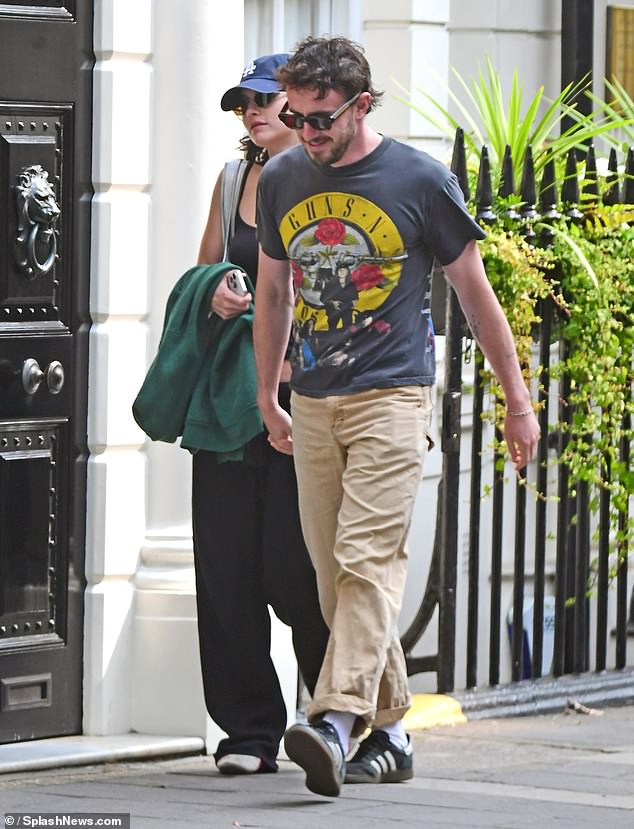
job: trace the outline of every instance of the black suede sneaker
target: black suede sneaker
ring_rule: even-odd
[[[314,725],[304,724],[295,724],[286,731],[284,738],[284,746],[289,758],[306,771],[306,785],[313,793],[336,798],[340,793],[345,771],[344,753],[335,726],[325,721],[320,721]]]
[[[360,745],[354,756],[346,765],[345,783],[387,783],[407,780],[413,778],[413,752],[409,736],[407,747],[403,749],[398,748],[391,742],[387,733],[377,729],[370,734]]]

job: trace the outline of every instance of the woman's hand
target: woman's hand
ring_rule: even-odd
[[[231,319],[236,317],[248,310],[252,297],[250,292],[243,296],[239,296],[228,287],[227,278],[234,271],[228,271],[218,285],[212,297],[209,317],[213,312],[225,320]]]

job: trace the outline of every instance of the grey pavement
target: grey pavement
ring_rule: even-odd
[[[281,760],[278,774],[232,777],[218,775],[211,757],[195,756],[137,762],[117,762],[83,767],[0,774],[0,828],[3,813],[97,815],[131,814],[130,829],[176,829],[240,827],[312,829],[387,829],[391,827],[519,829],[550,827],[557,829],[634,829],[634,706],[605,709],[597,714],[567,713],[507,719],[488,719],[416,731],[412,734],[415,751],[415,779],[402,784],[346,785],[338,799],[317,796],[305,789],[303,772],[287,760]]]

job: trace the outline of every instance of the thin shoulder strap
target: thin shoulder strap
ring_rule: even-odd
[[[225,163],[221,184],[221,227],[223,243],[223,261],[227,261],[228,247],[234,231],[235,217],[243,181],[248,167],[248,162],[244,159],[236,159]]]

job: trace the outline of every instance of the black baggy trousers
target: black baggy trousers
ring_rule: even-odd
[[[253,754],[263,759],[262,771],[276,771],[276,756],[288,718],[279,682],[270,654],[270,604],[278,618],[291,627],[293,644],[303,681],[311,695],[315,687],[329,635],[319,607],[315,575],[303,540],[297,505],[297,488],[292,458],[271,448],[264,432],[248,443],[243,461],[218,462],[216,454],[200,450],[193,457],[192,515],[201,664],[206,706],[211,717],[228,735],[217,745],[215,760],[229,753]],[[280,388],[281,404],[288,406],[287,390]]]

